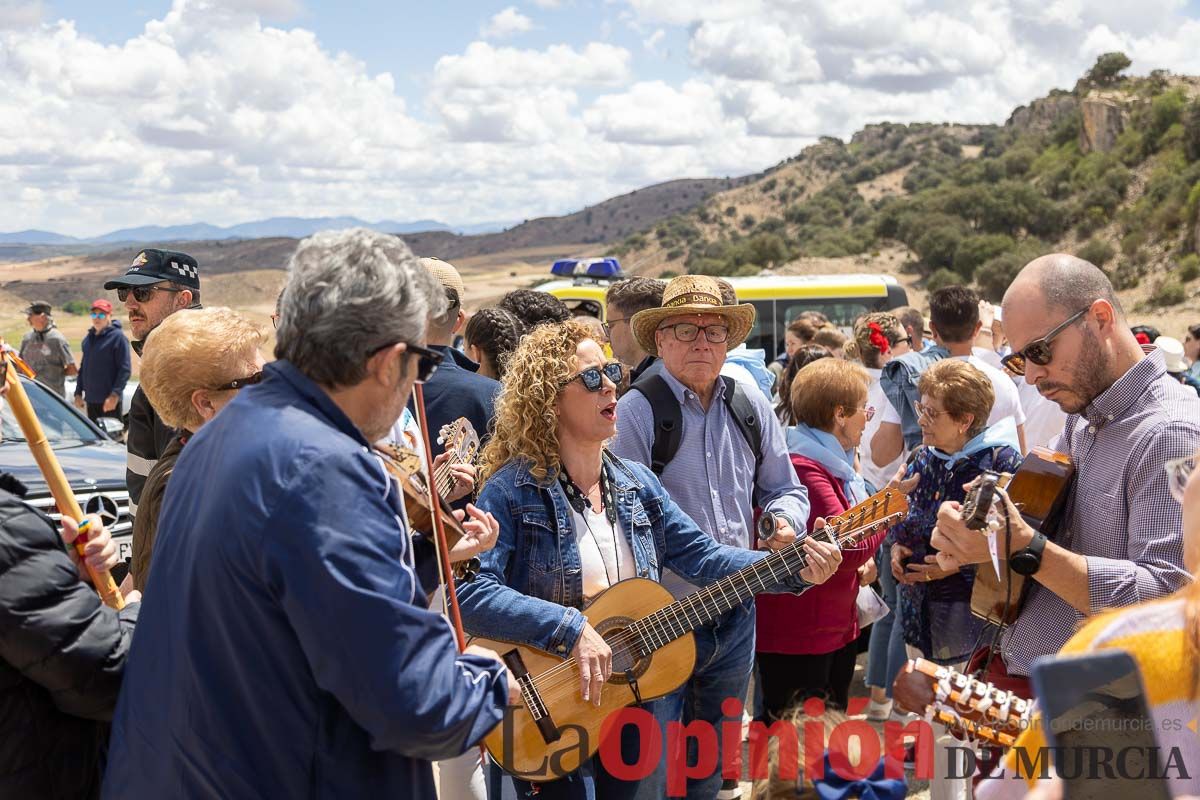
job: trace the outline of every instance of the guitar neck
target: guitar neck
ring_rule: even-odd
[[[722,579],[639,620],[630,627],[640,638],[647,652],[660,648],[689,632],[708,623],[754,596],[773,588],[807,567],[808,556],[799,541],[770,553],[764,558]],[[834,543],[841,547],[851,545],[878,529],[894,523],[907,514],[907,501],[886,489],[831,521],[822,529],[811,533],[810,538]]]
[[[807,563],[807,555],[796,542],[722,579],[639,620],[630,627],[639,637],[648,652],[662,647],[689,632],[710,622],[759,593],[778,585],[781,581],[803,570]]]

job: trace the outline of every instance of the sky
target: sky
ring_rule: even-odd
[[[0,0],[0,178],[9,189],[0,198],[0,231],[40,228],[85,237],[127,226],[203,222],[226,225],[268,217],[354,215],[370,221],[432,219],[464,225],[565,213],[643,186],[680,177],[719,177],[754,173],[796,154],[822,134],[846,138],[869,122],[1004,122],[1014,108],[1057,88],[1069,88],[1103,51],[1124,50],[1140,75],[1157,68],[1200,75],[1200,6],[1180,0],[860,0],[501,0],[497,2],[327,2],[323,0]]]

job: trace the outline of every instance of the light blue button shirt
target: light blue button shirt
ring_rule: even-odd
[[[752,496],[756,482],[763,509],[787,517],[800,534],[808,522],[810,508],[806,489],[800,484],[788,454],[784,432],[766,398],[760,392],[747,391],[763,431],[762,464],[756,479],[754,455],[723,400],[725,385],[718,379],[711,404],[706,412],[696,395],[658,363],[656,372],[664,378],[682,409],[682,436],[679,449],[660,477],[673,500],[704,530],[721,543],[742,548],[750,547],[754,541]],[[648,400],[641,392],[629,391],[619,400],[617,410],[617,434],[610,448],[618,456],[648,465],[654,436],[654,416]],[[682,587],[670,586],[676,593]]]

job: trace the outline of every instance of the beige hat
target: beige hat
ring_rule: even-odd
[[[465,288],[462,278],[456,268],[449,263],[434,257],[425,257],[420,259],[421,264],[446,288],[454,289],[457,293],[460,301],[464,298]]]
[[[715,314],[724,318],[729,328],[727,348],[732,349],[741,344],[749,334],[755,321],[755,308],[752,304],[722,305],[721,288],[714,278],[698,275],[684,275],[672,279],[665,288],[661,307],[643,310],[632,317],[631,324],[636,340],[643,350],[652,355],[658,355],[655,334],[662,321],[670,317],[686,314]]]
[[[1182,373],[1188,369],[1184,359],[1184,348],[1180,341],[1172,337],[1160,336],[1152,343],[1162,352],[1168,373]]]

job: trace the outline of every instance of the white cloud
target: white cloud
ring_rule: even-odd
[[[728,21],[704,22],[692,34],[690,48],[693,63],[710,72],[732,78],[789,83],[820,80],[822,72],[814,51],[798,35],[790,35],[775,23],[749,19]]]
[[[480,35],[485,38],[492,39],[507,38],[522,33],[527,32],[533,28],[533,23],[531,18],[519,12],[515,6],[509,6],[496,14],[481,28]]]
[[[0,0],[0,30],[24,28],[34,26],[44,18],[44,10],[43,3],[39,0]]]
[[[38,227],[85,235],[128,225],[201,221],[226,224],[272,215],[354,214],[370,219],[436,217],[452,222],[530,217],[567,211],[662,179],[748,174],[794,154],[819,135],[847,136],[871,121],[1002,122],[1012,110],[1055,87],[1070,87],[1101,52],[1120,48],[1133,59],[1135,73],[1157,68],[1200,74],[1200,25],[1177,0],[900,0],[693,0],[606,0],[597,23],[544,48],[524,48],[480,40],[426,63],[401,62],[405,87],[418,87],[406,102],[391,75],[324,44],[320,32],[269,20],[310,20],[300,0],[175,0],[171,10],[123,43],[99,43],[68,22],[45,22],[51,4],[0,2],[0,180],[17,189],[0,204],[7,229]],[[553,0],[506,6],[486,26],[491,37],[522,33],[532,8],[584,7]],[[687,62],[671,57],[678,41],[687,41]]]
[[[499,86],[518,87],[537,85],[577,86],[582,85],[614,85],[629,81],[631,54],[623,48],[603,43],[589,43],[580,51],[566,45],[554,45],[542,51],[498,47],[479,41],[470,43],[462,55],[448,55],[439,59],[434,68],[434,86],[440,90],[459,87],[474,88]]]

